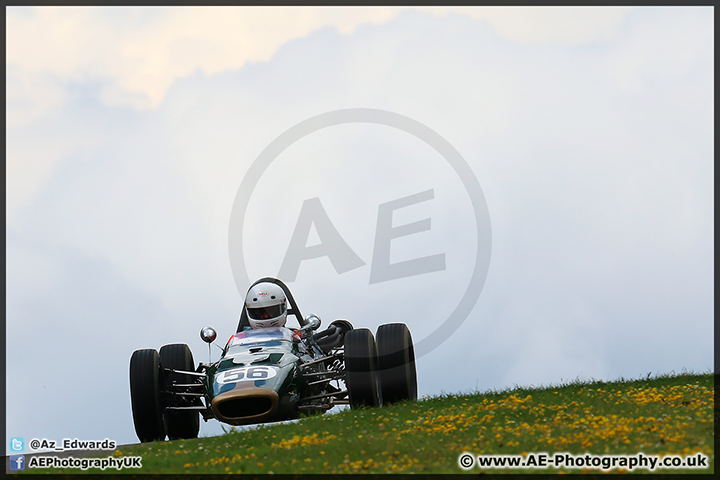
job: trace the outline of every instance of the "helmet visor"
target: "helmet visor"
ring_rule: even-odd
[[[255,320],[264,320],[271,319],[277,317],[281,315],[285,312],[285,304],[276,305],[265,307],[248,307],[247,310],[249,317]]]

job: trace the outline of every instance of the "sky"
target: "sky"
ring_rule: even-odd
[[[235,330],[248,282],[283,271],[303,314],[316,313],[326,325],[340,317],[374,332],[383,323],[406,322],[418,349],[419,396],[556,384],[582,378],[610,380],[685,371],[706,372],[713,369],[713,94],[713,7],[397,7],[7,7],[6,12],[6,246],[7,437],[100,440],[134,443],[127,368],[133,350],[188,343],[196,361],[208,362],[208,347],[198,338],[201,326],[215,326],[221,346]],[[201,436],[223,433],[219,422],[201,422]],[[394,277],[387,273],[404,261],[410,268]]]

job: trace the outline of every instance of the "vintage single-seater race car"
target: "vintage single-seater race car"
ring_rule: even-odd
[[[374,335],[366,328],[355,329],[348,320],[335,320],[325,330],[317,331],[322,321],[313,314],[304,319],[288,287],[279,279],[267,277],[257,281],[250,287],[236,332],[228,341],[217,361],[196,366],[190,348],[184,344],[165,345],[158,351],[151,349],[135,350],[130,361],[130,387],[133,418],[136,432],[141,442],[198,437],[200,414],[205,421],[214,418],[229,425],[246,425],[294,419],[302,413],[322,413],[340,404],[349,404],[351,408],[374,407],[417,398],[417,382],[413,342],[407,326],[401,323],[382,324]],[[216,332],[211,326],[201,329],[201,339],[210,344],[216,339]],[[285,317],[294,314],[300,328],[285,327]]]

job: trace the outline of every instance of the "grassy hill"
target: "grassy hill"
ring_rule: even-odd
[[[114,457],[142,456],[142,470],[122,470],[126,473],[467,473],[495,472],[514,473],[599,472],[599,468],[547,468],[499,468],[477,466],[477,455],[520,455],[526,461],[540,452],[599,456],[612,454],[686,457],[701,454],[707,457],[708,467],[685,470],[696,474],[714,472],[714,375],[682,374],[643,380],[606,382],[578,382],[546,388],[521,388],[482,393],[441,395],[379,409],[345,410],[333,415],[308,417],[294,423],[267,425],[242,431],[231,431],[221,436],[137,445],[121,448],[114,453]],[[462,453],[475,455],[472,467],[465,470],[458,465]],[[649,469],[620,469],[616,463],[617,472],[649,473]],[[70,469],[51,469],[52,473],[81,473]],[[673,473],[682,471],[663,469],[654,472]]]

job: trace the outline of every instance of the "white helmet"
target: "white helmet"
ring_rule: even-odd
[[[287,302],[285,293],[281,287],[271,282],[263,282],[254,286],[248,291],[245,302],[245,305],[250,326],[254,329],[260,328],[284,326],[287,318]]]

